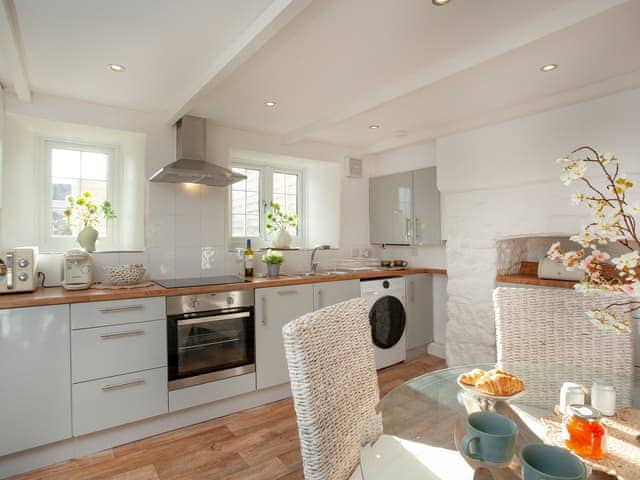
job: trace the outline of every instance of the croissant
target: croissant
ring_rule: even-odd
[[[500,370],[494,370],[487,372],[476,382],[475,386],[477,390],[483,393],[502,396],[508,396],[516,394],[524,390],[524,382],[516,376]]]
[[[460,382],[466,385],[475,386],[476,382],[487,373],[483,369],[475,369],[471,371],[460,375]]]

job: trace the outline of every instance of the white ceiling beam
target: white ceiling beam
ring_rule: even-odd
[[[562,92],[508,108],[495,111],[475,117],[415,132],[405,136],[386,139],[358,150],[356,155],[369,155],[417,143],[423,142],[490,125],[568,106],[640,87],[640,70],[631,73],[588,84],[578,88]]]
[[[31,103],[31,91],[26,70],[24,49],[20,32],[15,6],[13,0],[2,0],[0,3],[0,43],[3,47],[4,57],[9,67],[12,77],[13,86],[18,97],[21,101]]]
[[[518,24],[501,34],[470,47],[462,54],[435,65],[429,65],[410,76],[399,80],[378,91],[369,92],[355,100],[340,111],[290,133],[284,136],[284,143],[289,144],[299,142],[335,125],[387,103],[482,63],[558,31],[562,30],[609,9],[632,0],[573,0],[569,2],[560,2],[557,8],[547,14],[525,24]]]
[[[188,113],[196,102],[199,95],[213,88],[225,79],[239,66],[245,62],[294,18],[310,4],[312,0],[274,0],[267,9],[250,24],[236,39],[233,43],[214,59],[210,67],[202,78],[192,84],[187,92],[172,110],[168,119],[168,123],[174,123],[184,115]]]

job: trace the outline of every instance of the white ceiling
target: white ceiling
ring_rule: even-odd
[[[443,7],[433,7],[430,0],[195,0],[180,2],[164,0],[90,0],[21,0],[16,2],[17,23],[24,48],[24,66],[31,90],[157,113],[170,122],[185,112],[205,116],[223,125],[280,135],[285,143],[311,139],[350,146],[361,152],[377,151],[589,98],[640,85],[640,28],[640,0],[455,0]],[[117,75],[106,70],[107,62],[127,65],[127,72]],[[0,63],[0,78],[6,85],[16,74]],[[559,70],[544,74],[538,70],[542,63],[559,63]],[[266,100],[277,101],[276,108],[263,107]],[[369,130],[370,123],[382,125],[378,130]]]

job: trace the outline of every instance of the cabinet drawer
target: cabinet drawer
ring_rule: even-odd
[[[167,368],[156,369],[87,382],[74,384],[72,389],[73,435],[79,436],[169,412],[168,410]]]
[[[71,340],[72,366],[72,379],[74,383],[128,373],[167,366],[166,320],[154,321],[78,330],[72,331]]]
[[[163,297],[156,297],[152,298],[145,298],[117,301],[95,302],[71,304],[71,325],[72,329],[78,329],[145,321],[165,319],[165,301]]]

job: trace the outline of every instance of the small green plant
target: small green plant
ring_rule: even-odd
[[[282,253],[277,251],[273,251],[269,248],[262,257],[262,261],[267,264],[279,265],[283,263],[284,257]]]
[[[83,228],[90,227],[95,227],[100,221],[101,216],[107,221],[115,219],[117,217],[113,209],[110,201],[106,200],[100,204],[97,204],[92,201],[93,196],[91,192],[85,192],[80,196],[75,198],[71,195],[67,197],[68,207],[63,211],[69,225],[76,222]]]
[[[288,214],[282,211],[280,205],[274,202],[270,202],[270,210],[266,214],[266,224],[265,226],[268,233],[275,231],[287,230],[291,227],[295,232],[298,222],[298,215]]]

